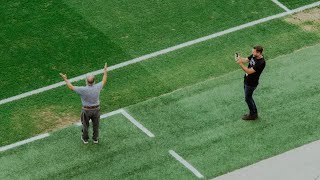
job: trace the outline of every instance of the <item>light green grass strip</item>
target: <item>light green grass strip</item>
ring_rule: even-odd
[[[175,149],[192,164],[208,177],[214,177],[278,154],[319,139],[320,120],[317,109],[320,98],[320,87],[318,81],[320,77],[318,73],[320,66],[318,62],[318,51],[320,45],[301,50],[287,56],[282,56],[268,62],[265,70],[262,75],[261,82],[254,95],[258,108],[260,119],[254,122],[246,122],[241,119],[242,115],[249,111],[244,101],[243,92],[242,71],[236,71],[220,78],[215,78],[145,102],[129,107],[129,112],[151,129],[160,137],[167,140],[167,144],[173,144]]]

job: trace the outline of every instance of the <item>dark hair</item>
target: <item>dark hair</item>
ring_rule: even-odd
[[[254,49],[258,52],[262,54],[263,50],[263,47],[259,45],[255,46],[252,48]]]

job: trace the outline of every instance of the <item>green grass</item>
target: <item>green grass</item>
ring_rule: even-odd
[[[304,1],[300,0],[279,0],[279,2],[280,2],[290,9],[294,9],[299,7],[313,3],[318,2],[318,0],[302,0]]]
[[[170,148],[174,150],[199,170],[208,179],[272,156],[313,141],[320,138],[319,127],[320,122],[317,105],[320,99],[318,82],[319,76],[317,72],[320,66],[317,61],[319,45],[297,51],[291,54],[267,61],[267,66],[261,78],[261,82],[254,95],[259,110],[260,118],[257,122],[246,122],[239,119],[247,110],[243,97],[242,71],[238,70],[217,78],[212,78],[176,91],[126,108],[129,113],[155,134],[156,138],[149,138],[129,122],[122,115],[117,115],[102,121],[101,132],[101,140],[99,145],[82,145],[79,137],[81,128],[73,126],[54,133],[50,137],[0,154],[0,179],[17,179],[21,178],[40,179],[85,179],[91,177],[113,179],[156,179],[160,177],[166,179],[197,179],[193,175],[171,157],[168,152]]]
[[[120,115],[103,121],[101,128],[101,144],[97,146],[83,146],[80,141],[80,129],[74,126],[52,133],[51,137],[0,154],[0,179],[85,179],[89,178],[132,179],[196,179],[193,175],[170,156],[168,150],[173,149],[198,168],[208,179],[318,139],[319,119],[317,112],[319,97],[318,73],[319,66],[316,62],[318,45],[313,47],[294,52],[299,49],[320,43],[319,23],[312,21],[301,22],[296,25],[287,23],[284,19],[275,20],[236,32],[136,64],[110,72],[108,84],[101,94],[101,112],[105,113],[124,107],[157,136],[151,140]],[[280,8],[270,1],[219,1],[194,2],[165,1],[154,3],[147,1],[134,2],[129,5],[127,1],[88,1],[81,3],[74,1],[5,1],[0,8],[4,18],[0,23],[0,54],[3,59],[0,71],[5,73],[1,75],[0,99],[60,81],[57,74],[61,71],[68,73],[69,77],[99,69],[107,61],[109,66],[158,50],[254,20],[281,12]],[[0,146],[10,144],[44,132],[49,132],[69,125],[79,119],[81,103],[79,97],[65,87],[59,88],[0,106]],[[262,82],[255,95],[260,112],[260,121],[251,123],[242,122],[239,117],[247,111],[243,98],[242,79],[243,74],[233,60],[233,52],[239,52],[243,55],[249,55],[251,46],[261,43],[265,48],[267,67],[262,77]],[[317,1],[281,1],[291,9]],[[250,4],[254,3],[263,8],[255,11]],[[309,32],[304,26],[311,26],[315,29]],[[91,164],[89,168],[82,164]],[[83,81],[75,84],[84,85]]]
[[[280,19],[270,22],[246,29],[221,37],[170,53],[150,60],[113,71],[109,72],[109,83],[101,93],[102,113],[109,112],[124,107],[144,101],[189,85],[239,69],[233,60],[233,53],[237,51],[245,55],[250,54],[252,45],[259,44],[263,44],[266,49],[265,55],[267,59],[271,59],[280,55],[287,54],[303,47],[312,45],[320,42],[320,34],[304,31],[297,26],[288,24]],[[79,117],[81,104],[80,99],[76,94],[70,91],[65,87],[61,87],[54,90],[6,104],[0,107],[0,146],[19,141],[40,133],[49,131],[71,123],[77,121]],[[78,84],[84,84],[83,81]]]
[[[228,6],[224,6],[226,1],[204,1],[196,3],[175,1],[150,2],[146,0],[137,2],[120,1],[116,0],[110,1],[54,1],[21,1],[14,0],[1,3],[0,11],[4,18],[0,23],[0,48],[1,64],[0,71],[5,72],[0,78],[0,99],[13,96],[61,81],[58,73],[63,72],[73,77],[103,68],[105,62],[112,65],[125,61],[187,41],[197,38],[250,21],[281,12],[281,9],[271,2],[265,1],[259,2],[262,8],[258,14],[249,5],[253,0],[236,3],[228,0]],[[241,12],[233,11],[237,8],[241,9]]]
[[[158,50],[201,37],[255,20],[282,12],[281,8],[269,1],[240,0],[236,1],[230,0],[217,0],[213,1],[209,0],[197,1],[188,0],[184,1],[173,0],[151,1],[145,0],[132,2],[123,0],[111,0],[107,2],[102,0],[80,2],[75,0],[65,1],[66,5],[67,4],[84,17],[91,25],[105,34],[111,39],[115,40],[119,46],[128,51],[131,55],[138,56]],[[255,7],[250,5],[255,3]]]
[[[27,145],[17,149],[0,154],[1,163],[0,168],[0,179],[86,179],[90,178],[105,179],[155,179],[161,176],[167,179],[174,179],[177,171],[180,172],[181,178],[188,179],[192,179],[191,173],[186,170],[177,163],[174,159],[170,157],[167,150],[158,146],[156,142],[151,139],[134,127],[130,122],[120,115],[117,115],[102,121],[101,126],[101,143],[98,145],[89,144],[85,146],[81,143],[79,134],[80,128],[75,126],[53,133],[50,137]]]
[[[102,33],[90,26],[80,15],[73,12],[70,8],[59,1],[42,1],[11,1],[3,2],[0,8],[1,13],[4,18],[0,23],[0,35],[1,39],[0,46],[1,64],[0,71],[5,73],[0,76],[1,84],[0,88],[1,92],[0,99],[12,96],[61,81],[58,72],[67,72],[70,77],[72,77],[102,68],[104,62],[108,61],[110,65],[119,63],[122,59],[130,59],[131,57]]]
[[[293,53],[288,56],[282,56],[267,62],[267,68],[262,76],[261,83],[254,95],[260,114],[260,120],[256,122],[244,122],[239,119],[248,111],[243,96],[242,71],[237,71],[220,78],[207,81],[179,91],[169,95],[158,98],[129,107],[131,114],[138,119],[155,134],[162,137],[174,145],[175,149],[208,177],[214,177],[278,154],[302,145],[320,139],[320,134],[318,130],[320,119],[318,115],[318,103],[320,99],[317,68],[318,70],[317,54],[320,45]]]

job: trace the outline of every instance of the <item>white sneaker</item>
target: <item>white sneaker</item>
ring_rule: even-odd
[[[81,135],[81,139],[83,143],[84,144],[88,144],[88,141],[85,141]]]
[[[98,144],[99,143],[98,140],[93,140],[93,141],[94,144]]]

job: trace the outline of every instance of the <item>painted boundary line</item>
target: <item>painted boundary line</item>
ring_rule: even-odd
[[[105,118],[118,114],[122,114],[124,116],[132,123],[143,132],[148,136],[152,138],[156,136],[152,133],[140,123],[131,116],[128,112],[123,109],[120,109],[106,114],[101,115],[100,118],[101,119]],[[79,122],[75,124],[78,126],[81,126],[82,124],[83,123]]]
[[[0,147],[0,152],[3,152],[10,149],[26,144],[34,141],[48,137],[50,135],[47,133],[43,134],[42,134],[28,139],[14,143],[15,144],[11,144],[6,146]]]
[[[123,109],[121,109],[122,111],[121,110],[122,115],[123,115],[131,122],[142,131],[150,137],[152,137],[150,138],[154,137],[156,136],[152,133],[141,124],[137,121],[129,114]]]
[[[288,12],[292,11],[291,10],[287,8],[287,7],[277,0],[272,0],[273,2],[283,9]]]
[[[174,151],[173,150],[169,150],[169,153],[177,160],[182,164],[188,169],[195,175],[199,178],[204,178],[204,176],[196,169],[189,163],[180,156]]]
[[[165,49],[152,53],[115,65],[109,67],[108,70],[110,71],[124,67],[133,64],[161,55],[180,49],[186,47],[202,42],[219,37],[230,33],[250,27],[259,24],[266,22],[271,20],[280,18],[290,14],[296,13],[304,10],[319,6],[320,5],[320,1],[292,10],[260,19],[225,30],[200,38],[193,40],[174,46]],[[36,94],[44,92],[64,85],[66,83],[62,81],[58,83],[31,91],[18,95],[8,98],[0,100],[0,105],[8,103],[17,100]],[[87,75],[82,75],[77,77],[76,77],[69,80],[70,82],[74,82],[85,79]],[[97,75],[103,73],[103,69],[88,73],[90,74]]]
[[[128,112],[123,109],[119,109],[119,110],[114,111],[101,115],[100,118],[103,119],[117,114],[121,114],[124,116],[137,127],[147,135],[152,138],[156,136],[152,133],[140,123],[131,116]],[[48,137],[50,134],[48,133],[46,133],[21,141],[8,145],[0,147],[0,153],[13,148],[29,143],[34,141]],[[77,126],[81,126],[82,125],[81,122],[76,123]]]
[[[100,119],[103,119],[114,115],[119,114],[121,113],[121,109],[114,111],[101,115],[100,114]],[[81,126],[82,125],[81,121],[75,124],[78,126]]]

